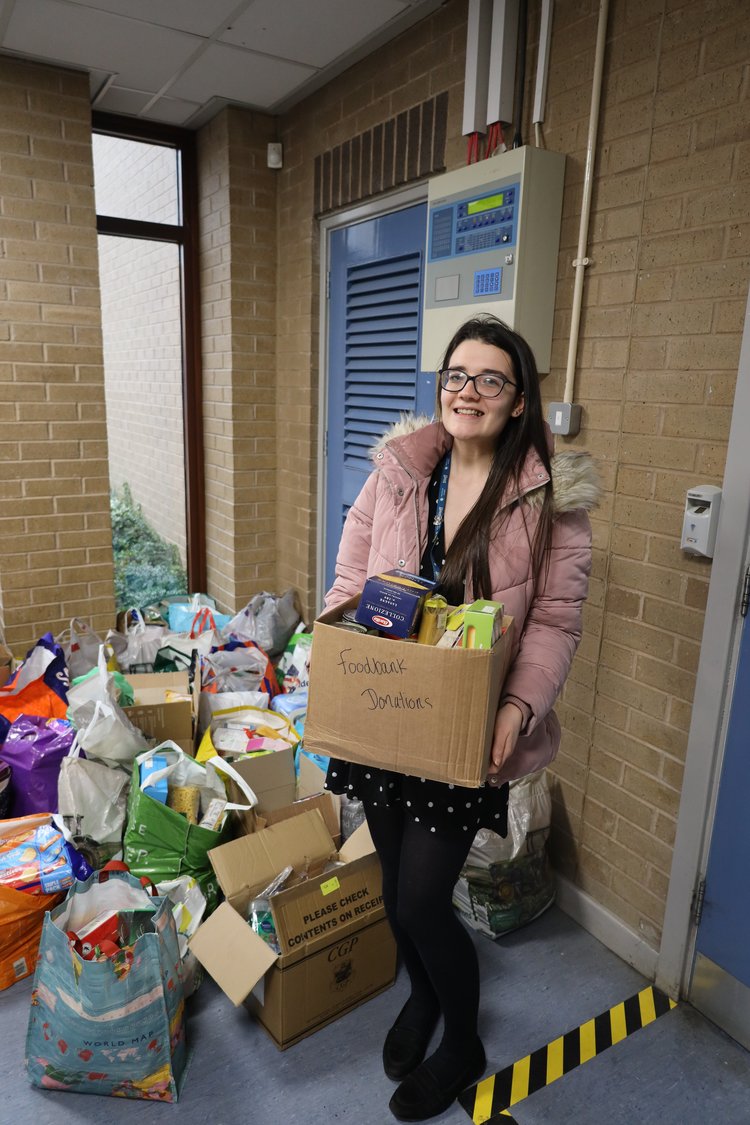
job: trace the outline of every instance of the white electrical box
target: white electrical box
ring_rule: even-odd
[[[713,558],[722,492],[718,486],[704,485],[691,488],[687,494],[681,542],[681,548],[692,554]]]
[[[468,318],[481,312],[493,313],[529,341],[540,372],[549,372],[563,194],[565,155],[526,145],[432,179],[429,183],[427,246],[421,368],[435,371],[454,332]]]

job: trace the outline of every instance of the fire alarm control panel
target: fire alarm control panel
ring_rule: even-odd
[[[435,370],[454,331],[467,319],[478,312],[491,312],[525,337],[533,350],[539,371],[549,371],[562,205],[565,156],[530,146],[523,146],[432,179],[429,184],[427,246],[422,344],[422,370]]]

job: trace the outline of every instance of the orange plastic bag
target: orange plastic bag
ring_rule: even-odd
[[[28,893],[0,884],[0,990],[6,989],[16,982],[34,972],[45,912],[58,904],[64,897],[65,892],[50,894]],[[39,814],[0,822],[0,836],[15,833],[20,827],[32,829],[50,823],[50,814]]]
[[[61,647],[54,640],[50,632],[39,639],[5,686],[0,689],[0,744],[4,741],[11,723],[21,714],[47,718],[65,718],[67,710],[68,673]]]

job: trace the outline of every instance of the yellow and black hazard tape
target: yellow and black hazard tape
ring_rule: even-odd
[[[458,1100],[476,1125],[496,1120],[507,1125],[512,1123],[510,1108],[653,1021],[676,1006],[676,1002],[652,985],[565,1034],[463,1092]]]

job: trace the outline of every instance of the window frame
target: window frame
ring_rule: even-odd
[[[199,221],[196,135],[188,130],[95,111],[92,116],[92,133],[174,148],[178,159],[179,222],[167,224],[96,214],[97,234],[175,243],[180,252],[182,367],[182,401],[183,405],[187,576],[189,591],[205,591],[207,578],[205,532],[205,508],[200,286],[198,243]]]

